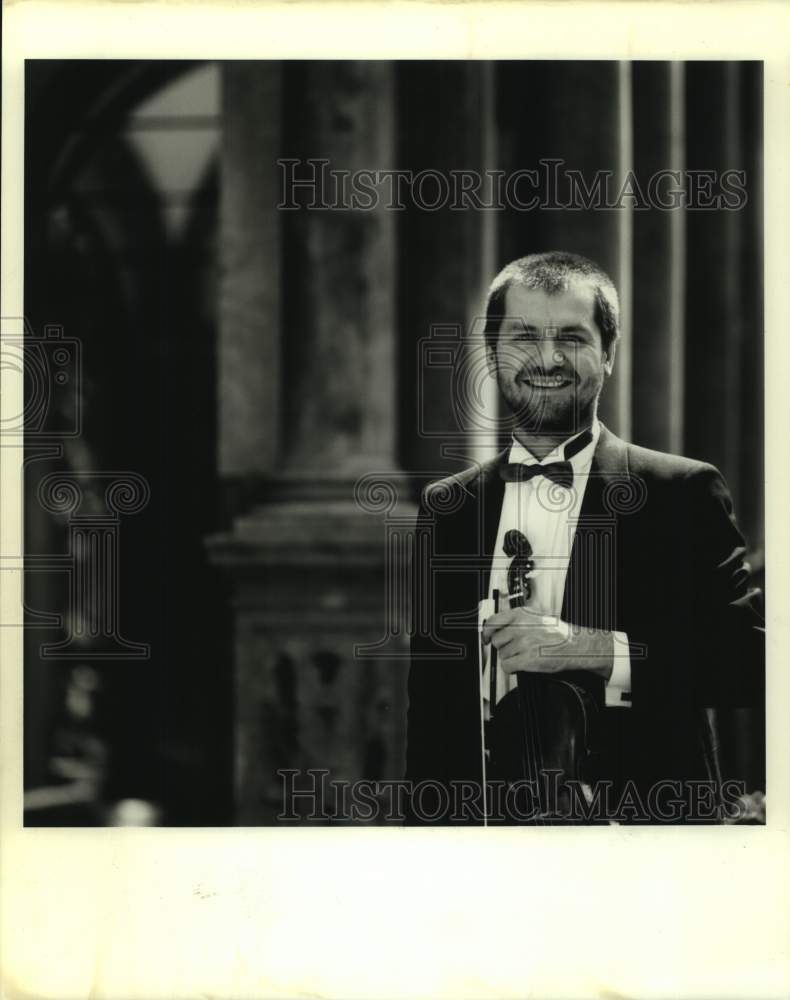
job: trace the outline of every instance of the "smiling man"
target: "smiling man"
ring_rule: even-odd
[[[507,266],[492,284],[487,304],[486,331],[488,366],[517,422],[514,437],[538,457],[553,449],[562,438],[593,424],[604,378],[612,373],[617,336],[618,296],[609,278],[592,264],[566,254],[521,259]]]
[[[611,279],[593,262],[573,254],[557,252],[523,257],[504,268],[489,289],[485,330],[488,367],[512,416],[512,442],[496,459],[431,485],[423,495],[417,530],[428,539],[413,576],[414,607],[419,609],[409,682],[407,765],[413,820],[435,822],[720,822],[743,789],[721,782],[711,707],[761,705],[764,687],[764,637],[756,590],[749,590],[744,541],[737,529],[727,486],[712,465],[627,444],[605,428],[597,418],[598,398],[614,366],[619,329],[619,299]]]

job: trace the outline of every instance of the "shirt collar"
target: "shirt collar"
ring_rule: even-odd
[[[584,432],[582,431],[564,440],[541,460],[539,462],[514,436],[512,439],[508,462],[528,465],[537,464],[546,464],[563,460],[565,446]],[[596,416],[591,424],[592,440],[588,445],[570,459],[575,470],[584,466],[590,459],[597,445],[600,434],[600,424]]]

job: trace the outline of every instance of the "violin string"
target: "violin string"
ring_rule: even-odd
[[[536,797],[537,813],[536,823],[540,825],[544,823],[541,778],[544,768],[542,739],[540,725],[540,680],[528,674],[524,677],[525,683],[527,707],[527,714],[532,745],[532,768],[531,779],[534,784]],[[531,584],[527,578],[522,586],[520,606],[526,606],[527,601],[531,596]],[[530,558],[532,554],[531,547],[525,537],[524,542],[526,557]]]
[[[535,790],[538,801],[536,823],[541,823],[540,784],[540,777],[539,770],[542,754],[535,703],[532,696],[534,689],[533,679],[527,674],[521,674],[518,679],[518,689],[519,699],[524,725],[522,749],[522,767],[528,781]]]
[[[481,652],[480,659],[479,680],[480,694],[479,692],[480,722],[481,768],[483,807],[483,826],[488,827],[487,779],[486,738],[484,707],[484,684],[482,650]],[[482,648],[482,635],[479,639]]]
[[[541,797],[541,775],[543,768],[543,752],[540,727],[539,696],[539,681],[528,674],[524,674],[520,679],[521,701],[522,709],[526,722],[526,736],[530,744],[528,755],[529,759],[528,775],[535,789],[537,801],[537,824],[542,823],[543,805]],[[517,601],[518,606],[525,607],[527,598],[531,596],[528,582],[526,587],[522,586]]]
[[[539,694],[539,680],[530,676],[528,688],[529,711],[533,743],[533,779],[536,791],[538,812],[537,820],[538,824],[543,824],[543,803],[541,793],[541,776],[543,768],[543,756],[540,729]]]
[[[522,768],[529,782],[535,790],[537,810],[536,824],[541,826],[545,823],[543,802],[541,792],[541,776],[543,769],[543,751],[540,730],[540,720],[538,688],[538,681],[527,674],[521,674],[518,679],[519,700],[524,720],[524,739],[522,745]],[[509,602],[511,607],[525,607],[525,595],[522,590],[518,595],[513,595]]]
[[[537,793],[540,821],[543,822],[544,807],[548,812],[548,802],[544,803],[542,795],[542,780],[544,769],[544,761],[540,726],[542,694],[540,678],[533,678],[531,686],[532,690],[533,712],[533,723],[536,736],[536,769]]]

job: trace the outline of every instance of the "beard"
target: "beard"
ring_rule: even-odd
[[[550,372],[547,377],[562,376],[570,383],[559,388],[539,388],[524,381],[522,371],[514,377],[508,372],[498,371],[497,380],[500,392],[511,412],[511,424],[527,434],[559,436],[571,436],[590,424],[597,410],[597,402],[604,383],[604,374],[602,369],[583,378],[574,373],[562,372]]]

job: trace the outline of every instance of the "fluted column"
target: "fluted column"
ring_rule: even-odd
[[[635,442],[653,449],[683,453],[684,403],[686,255],[686,211],[682,204],[676,204],[662,191],[660,196],[668,208],[655,207],[634,213],[634,267],[649,279],[635,282],[633,340],[636,363],[633,369],[633,433]],[[644,188],[652,178],[664,175],[679,199],[684,189],[683,171],[686,165],[685,65],[680,62],[647,62],[634,64],[634,89],[639,96],[635,133],[634,168]]]
[[[633,210],[632,199],[625,197],[617,208],[605,209],[595,199],[588,205],[574,199],[565,172],[575,170],[590,188],[607,179],[615,197],[633,167],[633,88],[629,63],[576,61],[572,62],[504,63],[500,72],[501,166],[510,173],[528,168],[537,172],[542,207],[529,211],[508,210],[502,221],[500,247],[503,262],[530,253],[551,250],[569,250],[592,258],[608,272],[617,286],[621,301],[621,339],[613,375],[600,399],[600,416],[612,430],[629,438],[631,429],[631,333]]]
[[[221,148],[219,344],[218,348],[219,472],[226,480],[271,474],[278,458],[280,414],[280,265],[281,243],[280,213],[273,209],[278,200],[278,169],[275,161],[280,144],[281,70],[277,62],[226,62],[222,68],[222,144]]]
[[[424,197],[428,203],[441,178],[448,185],[445,199],[430,211],[418,201],[407,199],[400,217],[398,267],[400,285],[399,324],[404,350],[401,359],[404,460],[410,469],[436,478],[492,456],[496,451],[496,389],[488,375],[482,348],[482,317],[487,287],[499,266],[495,245],[499,213],[492,208],[460,207],[451,178],[464,170],[477,185],[481,204],[490,204],[492,185],[485,172],[496,168],[495,68],[491,63],[418,61],[398,63],[398,167],[426,180]]]
[[[328,782],[400,777],[402,770],[405,712],[406,644],[388,595],[400,589],[388,550],[388,517],[408,521],[411,510],[396,470],[394,282],[394,218],[384,203],[369,210],[345,207],[335,178],[355,170],[387,170],[392,164],[393,122],[391,67],[384,63],[288,63],[280,70],[226,66],[229,98],[225,102],[222,251],[225,267],[239,265],[238,276],[225,275],[222,341],[227,379],[219,384],[223,395],[235,393],[231,370],[238,371],[241,400],[224,404],[224,472],[247,483],[236,495],[237,514],[229,531],[208,541],[212,559],[228,576],[234,625],[235,748],[234,753],[236,820],[244,824],[272,823],[289,810],[283,791],[313,786],[315,769],[326,769]],[[310,815],[310,804],[302,798],[290,810]],[[243,93],[239,76],[251,75],[249,93]],[[245,203],[254,214],[254,222],[244,219]],[[380,493],[390,499],[383,507],[374,501]]]
[[[281,169],[284,199],[300,206],[282,213],[285,230],[283,351],[285,387],[281,469],[288,478],[339,481],[353,479],[372,468],[390,468],[394,461],[395,422],[393,413],[395,385],[394,328],[394,214],[383,202],[371,209],[344,208],[339,176],[358,170],[389,170],[393,163],[392,67],[384,62],[316,62],[286,66],[284,140],[288,160],[297,160]],[[316,160],[328,161],[325,166],[316,166]],[[324,207],[309,208],[316,201]]]

